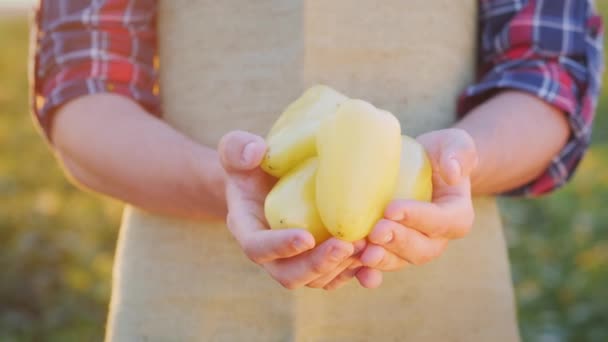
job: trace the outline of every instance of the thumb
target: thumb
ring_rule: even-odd
[[[267,147],[263,138],[248,132],[242,131],[231,131],[222,137],[218,146],[218,152],[222,166],[229,173],[234,172],[251,171],[259,166],[264,156]]]
[[[442,142],[439,166],[440,166],[440,174],[443,180],[449,185],[457,185],[464,179],[469,178],[473,170],[477,166],[478,160],[476,147],[472,138],[466,131],[459,129],[454,129],[446,140]]]

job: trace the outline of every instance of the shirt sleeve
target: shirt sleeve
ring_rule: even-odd
[[[75,98],[90,94],[112,92],[131,98],[153,114],[159,115],[159,102],[156,64],[156,0],[111,0],[89,1],[65,0],[41,0],[36,12],[33,34],[32,106],[36,121],[49,142],[52,142],[51,129],[54,113],[60,106]]]
[[[565,184],[572,176],[589,145],[593,122],[599,94],[603,69],[603,23],[593,7],[592,0],[480,0],[480,20],[479,71],[477,81],[466,89],[460,98],[458,114],[463,115],[502,89],[514,89],[532,94],[563,111],[568,117],[570,132],[569,140],[542,175],[528,184],[502,194],[506,196],[537,196],[551,192]]]

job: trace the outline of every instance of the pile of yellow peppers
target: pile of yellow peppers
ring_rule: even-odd
[[[316,85],[306,91],[282,113],[269,132],[266,138],[268,148],[261,166],[264,171],[279,179],[265,199],[265,216],[271,229],[300,228],[308,230],[315,238],[316,242],[320,243],[332,236],[352,242],[366,237],[379,219],[390,201],[396,199],[411,199],[421,201],[430,201],[432,196],[432,170],[426,151],[417,141],[401,133],[400,123],[394,115],[360,99],[351,99],[326,85]]]

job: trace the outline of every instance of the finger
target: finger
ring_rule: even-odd
[[[357,273],[361,268],[360,262],[352,263],[357,266],[348,267],[345,271],[341,273],[325,286],[324,289],[329,291],[336,290],[342,287],[355,277]]]
[[[218,145],[218,153],[223,167],[229,172],[250,171],[259,166],[264,156],[267,147],[263,138],[259,136],[243,131],[232,131],[223,136]]]
[[[321,276],[308,283],[307,286],[313,288],[323,288],[337,277],[341,275],[348,270],[358,266],[361,264],[357,257],[358,254],[364,250],[366,244],[364,240],[360,240],[353,244],[354,249],[353,256],[347,259],[339,266],[333,271],[327,274]]]
[[[474,221],[474,211],[470,201],[466,198],[455,197],[448,200],[436,203],[432,203],[407,200],[395,200],[388,205],[385,211],[385,218],[401,223],[402,225],[416,230],[432,238],[447,238],[451,239],[460,238],[468,234]]]
[[[315,246],[314,237],[308,232],[300,229],[268,230],[262,206],[263,200],[254,198],[255,194],[249,195],[234,184],[228,181],[226,193],[229,213],[227,217],[227,226],[249,259],[258,264],[266,263],[273,260],[291,257],[311,249]]]
[[[218,150],[222,164],[227,171],[226,184],[226,193],[228,208],[227,226],[247,256],[256,263],[260,264],[269,262],[273,260],[291,257],[313,248],[315,244],[314,239],[310,233],[303,230],[288,230],[272,231],[268,230],[263,208],[264,199],[275,180],[257,167],[261,161],[265,152],[266,146],[261,137],[242,131],[234,131],[225,135],[220,141]]]
[[[226,196],[229,214],[228,219],[228,225],[232,233],[238,238],[242,235],[253,231],[266,230],[266,225],[263,205],[265,197],[272,187],[274,180],[260,169],[253,166],[253,170],[245,171],[250,165],[242,164],[241,156],[244,152],[245,146],[252,143],[256,146],[260,145],[264,146],[263,140],[259,137],[249,133],[240,131],[235,131],[227,134],[222,138],[218,149],[223,166],[227,170],[226,185]],[[261,159],[261,154],[254,148],[255,159]]]
[[[408,262],[399,256],[381,246],[373,244],[370,244],[362,254],[360,260],[364,266],[386,272],[396,271],[408,265]]]
[[[285,229],[283,230],[266,230],[257,232],[249,235],[240,241],[241,247],[249,259],[258,264],[264,264],[273,261],[293,257],[301,254],[314,248],[315,244],[314,238],[308,232],[298,229]]]
[[[371,289],[378,288],[382,284],[383,278],[382,272],[381,271],[366,267],[361,267],[356,274],[356,276],[361,286]]]
[[[342,262],[336,269],[330,272],[315,279],[306,285],[307,287],[316,288],[323,288],[329,283],[337,277],[348,269],[356,260],[351,257]]]
[[[447,239],[432,239],[421,233],[413,229],[405,227],[398,223],[390,220],[380,220],[369,235],[369,239],[371,243],[380,243],[380,241],[386,241],[386,236],[390,236],[390,241],[377,247],[385,249],[384,253],[376,252],[370,256],[366,256],[367,250],[362,257],[362,262],[367,266],[383,270],[386,270],[381,267],[374,267],[373,262],[377,262],[383,265],[397,265],[402,268],[408,264],[421,265],[427,263],[436,258],[443,253],[447,244]],[[400,260],[406,262],[400,264]]]
[[[350,243],[333,238],[326,241],[314,249],[306,253],[291,258],[275,261],[265,265],[266,268],[273,277],[282,285],[286,288],[291,289],[297,288],[309,283],[315,279],[323,275],[333,271],[352,255],[354,251],[352,243]]]
[[[461,182],[464,178],[468,178],[477,164],[478,160],[475,142],[468,133],[460,129],[453,129],[447,139],[442,142],[439,165],[439,172],[445,182],[449,185],[455,185]]]

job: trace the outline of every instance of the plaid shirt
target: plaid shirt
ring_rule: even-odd
[[[597,104],[603,67],[603,53],[602,49],[603,23],[592,7],[591,0],[480,0],[479,23],[480,32],[478,74],[477,80],[466,88],[458,101],[458,114],[462,116],[501,89],[510,88],[533,94],[563,111],[568,116],[571,132],[569,141],[545,172],[531,183],[503,195],[535,196],[550,192],[564,184],[569,180],[589,145],[593,120]],[[157,44],[156,33],[157,0],[102,0],[86,1],[64,0],[42,0],[36,14],[36,20],[33,80],[33,107],[36,118],[48,139],[54,111],[63,104],[79,96],[96,93],[112,92],[124,95],[139,103],[153,115],[161,116],[157,84],[158,78],[155,62]]]

